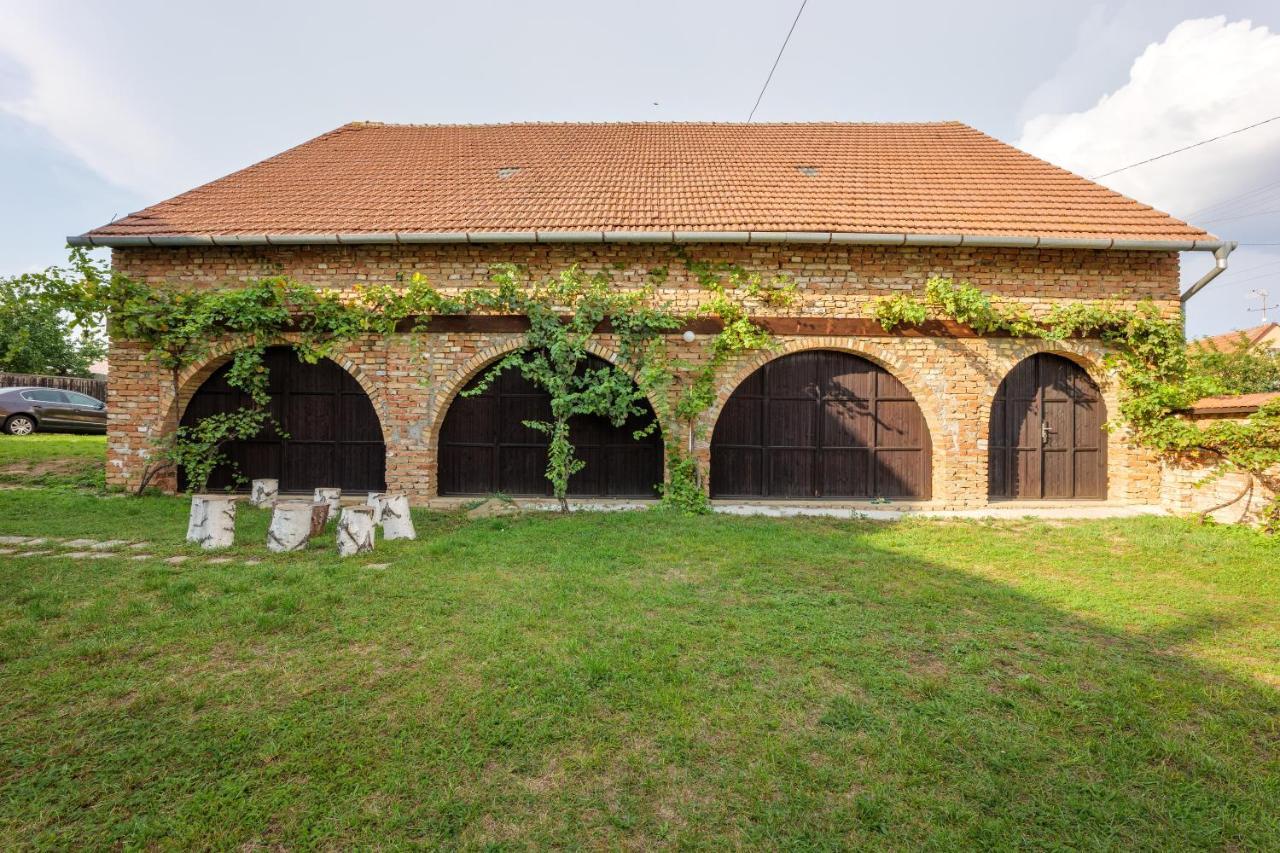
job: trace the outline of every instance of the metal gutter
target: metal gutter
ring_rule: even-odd
[[[949,247],[1079,249],[1146,251],[1213,251],[1219,265],[1185,294],[1183,302],[1226,268],[1226,257],[1238,244],[1221,240],[1146,240],[978,235],[951,235],[838,232],[696,231],[502,231],[494,232],[426,232],[323,234],[96,236],[86,234],[67,237],[69,246],[122,248],[147,247],[283,245],[493,243],[785,243]]]
[[[1229,241],[1214,250],[1215,266],[1203,276],[1185,292],[1180,297],[1180,301],[1184,304],[1205,287],[1215,278],[1227,269],[1229,256],[1238,246],[1237,242]]]

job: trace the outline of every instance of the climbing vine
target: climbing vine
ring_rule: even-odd
[[[1219,421],[1202,427],[1180,416],[1194,401],[1220,391],[1216,377],[1194,369],[1189,359],[1180,316],[1166,317],[1149,301],[1130,307],[1116,301],[1078,302],[1056,306],[1041,317],[1033,317],[1024,309],[999,306],[974,285],[941,276],[927,280],[923,299],[903,294],[878,300],[873,315],[887,331],[906,324],[919,325],[934,317],[961,322],[984,334],[1001,333],[1060,341],[1075,337],[1096,337],[1111,348],[1103,363],[1116,373],[1121,392],[1120,415],[1137,444],[1169,457],[1195,457],[1213,461],[1210,479],[1231,471],[1246,472],[1249,491],[1257,481],[1280,493],[1277,470],[1280,466],[1280,400],[1239,421]],[[1271,533],[1280,528],[1280,497],[1279,493],[1262,511],[1264,527]]]
[[[77,324],[92,328],[105,316],[110,334],[142,345],[148,356],[167,372],[173,404],[152,449],[136,490],[140,494],[160,476],[182,468],[193,491],[205,489],[212,471],[230,461],[223,449],[231,442],[256,436],[270,423],[276,427],[268,407],[268,375],[262,359],[267,345],[286,335],[300,360],[313,363],[330,354],[338,343],[369,333],[389,333],[401,318],[435,305],[435,293],[418,286],[391,293],[386,287],[359,291],[355,301],[345,301],[338,292],[315,289],[280,275],[251,280],[236,288],[203,290],[166,285],[154,286],[131,279],[74,249],[68,268],[49,268],[41,277],[43,297],[71,314]],[[176,404],[182,370],[209,359],[214,347],[229,344],[234,350],[226,381],[244,394],[248,402],[237,411],[214,414],[184,426]]]
[[[573,446],[571,420],[578,415],[601,416],[619,426],[644,412],[647,397],[656,418],[639,433],[661,430],[668,465],[662,503],[687,512],[707,511],[705,479],[693,451],[724,366],[745,354],[774,346],[770,333],[750,318],[754,310],[789,306],[795,299],[795,283],[785,275],[765,276],[731,263],[702,261],[677,248],[673,258],[701,287],[697,307],[680,311],[657,298],[670,269],[650,269],[644,287],[616,288],[608,272],[585,273],[576,265],[541,281],[529,281],[526,270],[509,264],[494,267],[490,284],[447,296],[416,273],[392,285],[366,285],[343,291],[319,289],[281,275],[252,279],[234,288],[201,289],[133,280],[75,250],[68,268],[52,268],[40,276],[42,294],[85,327],[95,327],[106,315],[112,335],[139,343],[170,377],[172,398],[177,401],[182,370],[209,359],[214,347],[230,346],[234,354],[225,379],[247,399],[241,409],[182,424],[176,405],[171,407],[137,489],[141,492],[160,475],[182,468],[191,488],[204,489],[213,470],[229,462],[224,447],[272,426],[263,353],[267,345],[286,339],[301,360],[313,363],[333,353],[338,345],[365,336],[390,335],[407,322],[417,331],[437,316],[475,313],[524,315],[531,325],[522,345],[487,369],[475,394],[505,370],[516,370],[551,397],[551,417],[527,424],[549,437],[547,477],[562,508],[567,508],[568,482],[583,466]],[[945,317],[984,333],[1056,339],[1096,337],[1111,348],[1105,364],[1117,374],[1121,390],[1120,415],[1138,444],[1167,455],[1212,458],[1218,471],[1241,471],[1273,487],[1280,456],[1280,404],[1274,404],[1239,422],[1220,421],[1201,428],[1178,415],[1195,400],[1218,391],[1217,383],[1188,362],[1180,317],[1166,317],[1149,301],[1131,307],[1114,301],[1068,303],[1035,317],[1023,308],[998,305],[973,285],[938,276],[928,281],[922,298],[903,294],[878,300],[873,314],[886,330]],[[617,364],[592,365],[589,354],[591,339],[608,331],[620,356]],[[696,344],[672,334],[703,320],[717,330]],[[1280,526],[1280,501],[1273,501],[1263,514],[1270,529]]]
[[[135,281],[73,249],[70,267],[50,269],[42,275],[44,296],[86,326],[108,319],[110,334],[139,344],[169,374],[171,399],[177,401],[183,369],[207,361],[216,345],[234,351],[225,381],[246,395],[242,408],[182,425],[176,404],[171,407],[136,489],[140,494],[160,476],[182,469],[192,490],[204,490],[214,469],[232,463],[223,449],[232,442],[253,437],[270,425],[283,434],[270,415],[265,346],[286,339],[301,360],[312,363],[331,354],[339,344],[369,335],[390,335],[408,321],[414,331],[427,327],[434,316],[478,313],[522,315],[531,325],[523,344],[485,371],[476,394],[504,370],[515,369],[551,397],[551,418],[525,424],[549,437],[547,477],[562,508],[566,508],[570,478],[584,467],[573,447],[570,422],[577,415],[601,416],[618,426],[645,411],[644,398],[652,399],[657,418],[638,432],[663,431],[669,479],[662,485],[663,504],[694,512],[707,510],[701,471],[679,436],[695,434],[697,420],[714,403],[716,374],[732,357],[773,345],[770,335],[748,318],[752,305],[788,305],[795,286],[783,275],[770,279],[731,264],[698,262],[679,251],[677,257],[699,281],[707,298],[686,316],[655,300],[656,288],[668,277],[666,268],[651,270],[644,288],[617,289],[606,271],[587,275],[576,265],[542,281],[530,281],[520,266],[497,265],[489,285],[446,296],[416,273],[392,285],[359,286],[347,291],[319,289],[280,275],[246,281],[234,288],[200,289]],[[701,357],[674,358],[666,337],[692,319],[718,319],[722,328],[705,342]],[[620,357],[618,365],[590,366],[589,343],[601,331],[611,331]]]

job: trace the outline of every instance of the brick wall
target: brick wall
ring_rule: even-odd
[[[1262,511],[1276,494],[1264,484],[1244,473],[1238,472],[1214,475],[1215,460],[1189,454],[1179,459],[1166,461],[1161,466],[1161,505],[1170,512],[1181,515],[1200,514],[1214,507],[1220,507],[1209,514],[1218,522],[1252,524],[1260,520]],[[1205,426],[1222,416],[1191,416],[1192,421]],[[1280,467],[1269,471],[1269,478],[1273,482],[1280,479]],[[1231,420],[1243,420],[1245,415],[1227,417]]]
[[[942,273],[971,281],[999,299],[1043,310],[1064,299],[1153,298],[1170,312],[1177,311],[1178,259],[1175,253],[711,244],[687,248],[699,260],[725,260],[767,273],[785,272],[795,277],[801,297],[790,313],[809,316],[868,317],[872,299],[896,292],[921,291],[928,276]],[[277,247],[116,250],[115,265],[130,276],[203,288],[280,271],[312,284],[334,287],[395,282],[397,274],[422,273],[443,290],[484,285],[492,263],[526,263],[535,277],[579,261],[587,270],[608,269],[621,287],[642,286],[647,270],[666,265],[672,274],[658,297],[686,308],[699,303],[699,288],[665,245],[493,245]],[[878,335],[871,337],[786,336],[780,339],[781,353],[811,348],[839,349],[867,357],[892,371],[916,396],[931,432],[934,454],[932,507],[972,507],[986,504],[986,433],[991,401],[1002,378],[1022,357],[1054,350],[1084,366],[1098,383],[1110,412],[1116,412],[1115,384],[1098,368],[1104,351],[1096,341],[1075,341],[1050,347],[1041,342],[1016,339],[938,338]],[[449,402],[470,377],[521,341],[519,333],[427,333],[353,342],[338,360],[368,391],[381,420],[388,451],[387,485],[422,500],[435,495],[435,441]],[[108,481],[123,485],[138,477],[152,438],[175,410],[169,380],[128,341],[112,341]],[[1130,447],[1118,430],[1109,434],[1109,497],[1116,502],[1151,502],[1157,497],[1161,468],[1148,456]],[[755,354],[723,371],[716,405],[707,414],[696,452],[706,463],[712,424],[734,387],[774,354]],[[181,375],[175,411],[180,411],[203,380],[230,356],[225,352]],[[675,341],[675,353],[697,358],[701,344]],[[600,335],[598,355],[612,357],[612,340]]]

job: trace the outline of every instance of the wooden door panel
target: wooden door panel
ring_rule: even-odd
[[[870,448],[875,443],[876,423],[874,415],[863,401],[837,400],[824,400],[823,405],[822,444],[823,448],[848,447]]]
[[[774,449],[771,455],[769,471],[770,495],[782,497],[808,498],[814,496],[814,452],[810,449]]]
[[[761,447],[741,448],[724,446],[715,448],[713,460],[717,456],[719,461],[713,461],[710,478],[711,492],[715,495],[738,497],[757,496],[765,494],[764,465],[764,452]]]
[[[479,494],[494,490],[489,488],[493,475],[496,451],[493,446],[455,446],[451,448],[453,464],[439,467],[439,488],[442,494]]]
[[[283,429],[278,432],[270,421],[254,439],[229,444],[225,450],[245,479],[270,478],[279,480],[283,491],[309,491],[323,485],[358,491],[385,488],[385,451],[380,424],[371,402],[354,378],[329,359],[313,364],[300,363],[289,347],[273,347],[266,350],[262,359],[268,370],[269,410]],[[229,363],[213,373],[193,396],[181,421],[188,426],[213,413],[234,411],[248,404],[248,397],[226,382]],[[221,466],[210,479],[210,488],[247,487],[247,483],[236,484],[231,466]],[[180,485],[186,486],[185,475],[180,474]]]
[[[767,404],[768,419],[767,426],[769,441],[773,446],[807,447],[812,445],[816,426],[817,412],[814,406],[806,401],[799,403],[790,399],[771,399]]]
[[[875,492],[879,495],[890,498],[903,498],[921,494],[925,489],[924,477],[925,473],[921,466],[922,455],[917,451],[905,451],[885,450],[877,453],[878,466],[876,470]]]
[[[917,405],[912,401],[891,401],[880,401],[878,408],[879,424],[877,443],[879,447],[902,448],[921,448],[926,442],[925,435],[926,427]]]
[[[1046,452],[1072,448],[1074,435],[1073,416],[1074,402],[1068,398],[1058,399],[1047,398],[1042,403],[1043,411],[1040,442]]]
[[[499,446],[498,450],[499,467],[496,488],[492,486],[492,480],[486,479],[484,492],[500,492],[512,495],[545,495],[550,490],[545,475],[547,460],[546,448],[542,447]]]
[[[1105,466],[1102,462],[1103,451],[1099,449],[1091,450],[1084,450],[1077,448],[1074,454],[1074,465],[1075,497],[1082,498],[1101,498],[1105,497],[1106,482],[1105,477]]]
[[[438,490],[441,495],[505,493],[510,495],[543,496],[551,494],[546,475],[548,435],[523,425],[525,420],[547,421],[551,416],[549,396],[523,377],[518,369],[507,369],[482,394],[470,397],[458,396],[450,406],[441,428],[438,455]],[[663,453],[661,437],[656,430],[636,440],[634,433],[653,423],[652,411],[647,410],[617,428],[605,418],[580,416],[570,420],[570,440],[587,467],[570,478],[569,493],[574,496],[653,497],[663,477]],[[489,454],[483,460],[475,448],[488,447]],[[605,363],[596,359],[589,369],[596,369]],[[475,387],[479,377],[466,387]]]
[[[730,397],[720,415],[712,439],[711,490],[713,496],[798,498],[805,497],[928,497],[931,485],[931,444],[921,411],[904,386],[881,367],[853,355],[829,351],[812,351],[781,357],[752,373]]]
[[[1105,407],[1099,391],[1083,369],[1063,357],[1042,353],[1017,364],[1001,383],[992,406],[988,438],[988,474],[990,496],[1027,499],[1103,498],[1106,494],[1105,441]]]
[[[851,497],[871,497],[870,460],[871,452],[869,448],[835,450],[826,448],[821,452],[819,472],[822,496],[837,495]]]

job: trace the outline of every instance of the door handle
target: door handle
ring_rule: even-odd
[[[1055,431],[1049,428],[1046,423],[1042,421],[1041,428],[1041,433],[1042,447],[1047,445],[1049,442],[1049,436],[1055,433]]]

